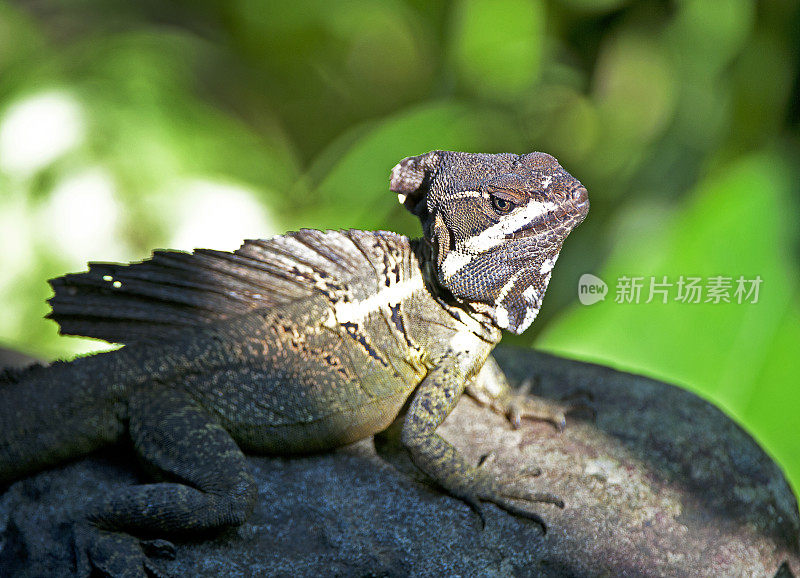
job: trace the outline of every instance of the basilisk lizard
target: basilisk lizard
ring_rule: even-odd
[[[0,483],[12,481],[117,441],[127,432],[138,455],[161,482],[123,488],[88,506],[85,520],[76,525],[80,570],[122,576],[159,572],[149,554],[170,549],[166,540],[141,541],[133,536],[185,533],[244,523],[257,495],[243,452],[289,454],[322,451],[377,434],[399,419],[400,439],[416,466],[447,492],[480,511],[482,500],[541,523],[540,517],[519,503],[560,502],[557,497],[506,484],[484,468],[471,465],[436,431],[465,391],[516,421],[525,416],[554,418],[533,401],[513,394],[489,354],[505,329],[520,334],[534,321],[564,239],[584,219],[589,207],[586,189],[548,154],[477,154],[437,151],[402,160],[391,172],[391,187],[403,205],[421,220],[424,236],[417,241],[389,232],[302,230],[266,240],[246,241],[238,251],[154,252],[150,260],[130,265],[91,263],[88,271],[53,279],[52,317],[64,333],[93,337],[126,345],[118,350],[0,375]]]

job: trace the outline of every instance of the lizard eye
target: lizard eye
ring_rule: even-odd
[[[495,211],[499,214],[507,214],[516,207],[516,204],[511,201],[492,194],[491,200],[492,206]]]

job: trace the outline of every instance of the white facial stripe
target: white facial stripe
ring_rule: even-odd
[[[453,193],[449,195],[449,199],[475,198],[483,196],[480,191],[458,191],[460,192]],[[403,193],[398,193],[398,199],[400,204],[404,204],[407,198],[407,194]]]
[[[460,191],[447,196],[452,199],[469,198],[482,197],[482,193],[479,191]]]
[[[545,190],[549,187],[552,182],[553,177],[548,175],[548,176],[543,178],[541,182],[541,188]]]
[[[541,202],[530,200],[528,204],[504,217],[497,223],[486,229],[476,236],[469,238],[462,242],[458,248],[473,252],[485,252],[502,243],[506,235],[517,231],[528,225],[536,219],[555,209],[557,204],[550,202]]]
[[[423,289],[424,285],[422,277],[418,275],[385,288],[363,300],[351,302],[337,302],[334,306],[336,321],[340,323],[359,323],[368,317],[371,313],[378,311],[381,307],[396,304],[412,295],[415,291]]]
[[[532,323],[535,319],[538,314],[539,309],[532,305],[528,307],[527,306],[524,318],[516,330],[517,334],[524,332]]]
[[[470,262],[473,256],[456,250],[450,250],[442,263],[442,272],[445,279],[449,279]]]
[[[536,291],[536,287],[533,285],[531,285],[525,289],[522,294],[523,298],[529,303],[535,302],[537,296]],[[549,279],[549,275],[545,279],[545,289]]]
[[[513,274],[501,289],[495,301],[499,305],[505,298],[508,293],[514,285],[522,271],[518,271]]]
[[[551,272],[559,255],[558,252],[557,254],[544,260],[540,268],[539,273],[542,274],[547,274]]]
[[[507,329],[510,324],[509,315],[507,309],[502,305],[498,304],[495,309],[495,321],[498,326],[503,329]]]

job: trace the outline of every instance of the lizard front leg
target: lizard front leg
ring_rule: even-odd
[[[401,433],[401,442],[407,449],[415,465],[449,493],[463,500],[477,512],[483,523],[484,519],[480,501],[488,501],[515,515],[533,520],[546,528],[540,516],[517,505],[514,500],[551,503],[563,507],[562,501],[552,494],[532,492],[503,482],[481,467],[471,466],[451,444],[438,435],[435,431],[455,406],[465,387],[465,377],[457,362],[457,354],[451,354],[431,371],[416,389],[404,420]]]
[[[105,576],[143,576],[147,574],[162,575],[148,556],[155,550],[168,553],[172,546],[163,540],[141,542],[129,534],[161,535],[194,532],[243,523],[253,506],[258,493],[243,454],[229,434],[201,407],[176,385],[147,387],[134,393],[130,401],[130,434],[135,447],[144,462],[169,482],[127,487],[90,506],[87,515],[88,524],[78,529],[79,570],[97,570]]]

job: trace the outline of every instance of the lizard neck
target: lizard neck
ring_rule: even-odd
[[[436,264],[435,248],[425,237],[410,240],[411,247],[419,266],[426,289],[439,305],[454,317],[469,325],[472,331],[488,342],[496,343],[500,341],[501,331],[494,321],[494,307],[488,304],[460,299],[453,295],[451,291],[439,282]],[[465,315],[470,321],[464,320]]]

